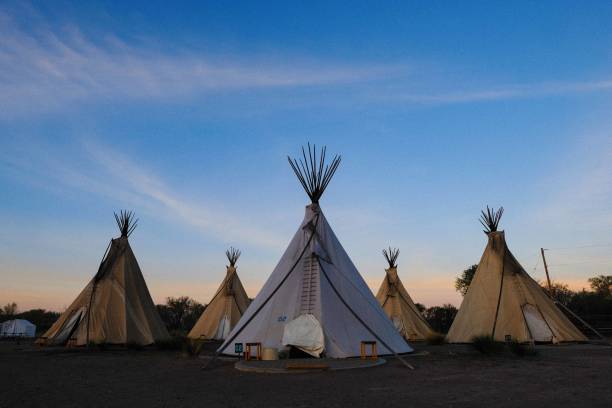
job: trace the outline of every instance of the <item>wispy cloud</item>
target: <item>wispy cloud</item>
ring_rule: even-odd
[[[20,27],[12,13],[0,10],[0,116],[8,117],[35,112],[54,110],[82,101],[103,100],[146,99],[153,98],[162,100],[190,97],[209,92],[264,88],[269,89],[340,84],[376,79],[390,73],[391,67],[345,65],[287,58],[281,63],[279,59],[243,56],[234,58],[205,55],[194,50],[164,51],[152,46],[130,44],[108,32],[101,41],[92,41],[76,25],[58,29],[44,22],[27,28]]]
[[[521,99],[594,92],[612,91],[612,80],[601,80],[599,81],[571,82],[552,82],[528,84],[502,86],[498,86],[488,89],[455,91],[451,92],[433,93],[394,93],[382,98],[408,103],[437,105],[444,104],[455,104],[492,101],[515,99]]]
[[[19,24],[14,10],[0,8],[0,119],[20,118],[32,114],[65,110],[83,103],[131,101],[182,101],[215,93],[257,89],[269,91],[318,86],[337,86],[342,92],[336,103],[373,104],[445,105],[611,91],[612,79],[591,80],[571,82],[548,81],[529,84],[500,85],[475,89],[462,89],[459,82],[456,90],[450,90],[433,77],[426,75],[426,82],[413,76],[419,73],[418,63],[364,63],[328,61],[309,57],[257,55],[214,55],[172,43],[171,49],[158,47],[156,39],[134,41],[106,32],[93,39],[75,24],[56,27],[30,9],[23,11],[33,23],[26,27]],[[329,97],[308,97],[309,104],[330,104]],[[350,84],[350,89],[339,88]]]
[[[256,246],[277,248],[281,247],[285,240],[275,235],[262,225],[257,226],[247,222],[234,214],[227,214],[218,209],[211,209],[195,202],[174,192],[160,179],[152,175],[151,171],[135,164],[119,153],[90,140],[85,143],[86,149],[92,158],[104,169],[106,173],[111,175],[113,180],[123,179],[127,186],[129,191],[136,195],[143,197],[145,201],[156,203],[165,213],[169,211],[188,225],[195,227],[208,234],[214,235],[221,239],[229,242],[238,240],[242,240]]]
[[[52,186],[59,191],[67,189],[82,193],[91,194],[143,209],[152,214],[164,219],[168,219],[168,214],[172,214],[173,220],[200,231],[207,236],[229,243],[239,241],[261,248],[281,248],[286,240],[262,225],[255,225],[239,216],[227,212],[210,204],[177,193],[161,178],[155,176],[153,171],[145,166],[136,164],[121,153],[92,139],[83,139],[75,151],[62,152],[49,146],[34,146],[23,143],[21,150],[0,152],[0,165],[20,177],[24,177],[41,186]]]

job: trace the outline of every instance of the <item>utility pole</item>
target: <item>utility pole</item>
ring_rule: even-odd
[[[541,247],[541,253],[543,261],[545,271],[547,280],[548,289],[550,296],[554,297],[554,295],[552,287],[547,264],[545,256],[545,249]]]

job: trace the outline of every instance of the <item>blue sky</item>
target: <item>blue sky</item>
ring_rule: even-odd
[[[612,272],[612,125],[609,113],[612,106],[612,4],[605,2],[515,2],[507,6],[488,2],[382,3],[359,2],[348,8],[341,2],[277,2],[229,5],[198,2],[171,6],[163,2],[5,2],[0,4],[0,220],[0,302],[17,301],[22,309],[41,307],[59,310],[68,305],[92,276],[109,239],[117,234],[112,212],[122,208],[134,209],[141,221],[131,240],[154,299],[186,294],[206,303],[224,275],[224,249],[231,244],[243,250],[238,270],[250,295],[255,296],[301,221],[307,199],[285,160],[307,142],[327,145],[329,153],[340,153],[344,159],[321,204],[342,243],[374,291],[383,277],[385,264],[379,250],[389,245],[400,247],[400,274],[415,300],[429,305],[460,302],[452,281],[463,268],[478,261],[486,242],[476,218],[485,204],[507,208],[501,223],[514,254],[536,279],[544,279],[538,248],[548,247],[553,278],[582,289],[590,275]]]

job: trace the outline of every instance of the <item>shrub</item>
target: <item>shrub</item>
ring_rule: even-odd
[[[532,356],[537,354],[537,352],[532,344],[521,343],[516,340],[512,340],[507,343],[508,347],[512,353],[520,357],[528,356]]]
[[[204,342],[200,340],[194,340],[187,338],[186,337],[183,341],[182,350],[184,353],[190,356],[196,356],[200,354]]]
[[[204,341],[198,340],[194,340],[190,339],[183,335],[179,335],[175,333],[168,340],[156,342],[155,345],[160,350],[168,350],[181,351],[185,354],[191,356],[195,356],[199,355],[204,344]]]
[[[495,339],[490,335],[480,335],[472,338],[472,346],[478,351],[483,354],[493,354],[498,353],[502,351],[504,347],[503,343],[495,341]]]
[[[439,333],[434,333],[430,335],[425,339],[427,345],[441,345],[446,344],[446,337],[443,335]]]

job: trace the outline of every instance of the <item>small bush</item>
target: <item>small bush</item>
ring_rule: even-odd
[[[193,340],[188,338],[184,338],[183,343],[182,349],[183,353],[193,357],[199,355],[203,346],[204,342],[200,340]]]
[[[501,352],[504,348],[504,344],[496,341],[491,335],[480,335],[472,338],[472,346],[478,351],[483,354],[493,354]]]
[[[168,340],[156,342],[156,347],[160,350],[168,350],[181,351],[185,354],[191,356],[195,356],[199,355],[204,344],[204,341],[198,340],[194,340],[190,339],[183,335],[174,335]]]
[[[434,333],[430,335],[425,339],[427,345],[442,345],[446,344],[446,337],[443,335],[439,333]]]
[[[508,347],[511,352],[520,357],[537,355],[534,345],[521,343],[516,340],[512,340],[507,343]]]

